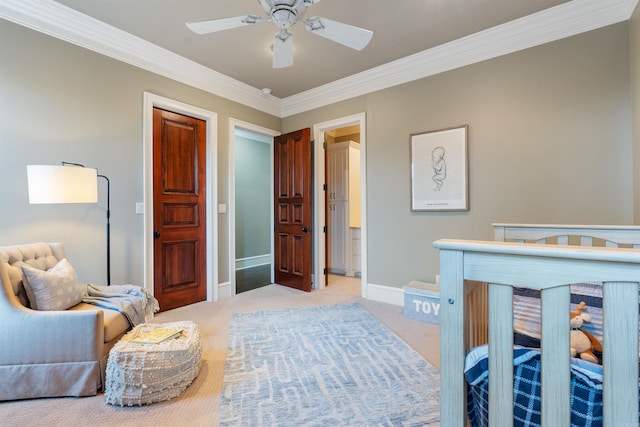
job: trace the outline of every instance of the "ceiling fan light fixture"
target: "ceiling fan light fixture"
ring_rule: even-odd
[[[298,18],[297,13],[293,10],[287,7],[282,7],[273,11],[271,15],[272,20],[279,28],[283,29],[287,29],[296,23]]]

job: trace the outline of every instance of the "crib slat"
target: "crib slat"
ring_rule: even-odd
[[[513,287],[507,285],[489,284],[489,409],[489,426],[513,427],[513,393],[500,393],[505,390],[513,390]]]
[[[463,252],[440,250],[440,289],[441,307],[440,311],[441,335],[448,338],[441,341],[440,365],[441,373],[440,381],[441,391],[441,423],[442,427],[451,426],[464,426],[466,422],[466,388],[464,376],[464,368],[465,348],[465,342],[464,319],[466,312],[464,293],[463,266]]]
[[[542,427],[570,426],[570,348],[569,344],[570,326],[569,322],[570,300],[570,290],[568,286],[544,289],[541,294],[541,353],[541,371]]]
[[[593,238],[589,236],[582,236],[580,246],[585,246],[590,247],[588,246],[593,246]]]
[[[610,282],[603,285],[603,312],[604,316],[603,327],[603,414],[605,427],[617,425],[634,426],[638,424],[638,363],[636,363],[638,351],[638,283]]]

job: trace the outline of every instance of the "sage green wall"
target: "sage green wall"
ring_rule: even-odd
[[[368,215],[368,282],[397,288],[413,280],[433,281],[438,271],[438,253],[431,245],[438,238],[493,239],[491,223],[499,222],[631,224],[633,220],[633,175],[631,126],[628,22],[615,25],[395,87],[331,106],[283,119],[283,132],[351,114],[366,112],[367,211]],[[469,145],[470,211],[454,213],[410,212],[410,173],[409,134],[469,124]]]
[[[634,223],[640,226],[640,3],[636,8],[629,23],[630,41],[630,58],[631,66],[630,75],[632,99],[633,135],[634,157]]]
[[[270,144],[243,137],[236,136],[234,149],[235,165],[235,202],[236,248],[235,259],[267,255],[271,253],[271,165]]]
[[[441,237],[491,239],[491,223],[496,221],[630,224],[640,217],[638,186],[634,189],[633,148],[637,166],[640,149],[638,115],[638,10],[630,21],[307,112],[283,120],[27,29],[0,20],[0,39],[12,41],[0,45],[0,245],[40,240],[63,241],[82,281],[102,282],[104,277],[104,205],[29,205],[26,190],[26,164],[55,164],[64,159],[93,166],[112,179],[112,281],[141,283],[143,271],[143,216],[135,214],[135,203],[142,201],[142,98],[144,90],[218,113],[218,202],[228,202],[228,117],[275,129],[289,131],[360,112],[367,113],[368,232],[369,283],[400,287],[412,279],[431,280],[438,270],[438,255],[430,243]],[[471,211],[467,213],[412,213],[409,209],[409,133],[469,124],[469,142]],[[219,214],[219,282],[228,281],[228,216]],[[633,95],[635,112],[632,123],[631,100]]]
[[[100,203],[96,205],[28,205],[26,174],[26,164],[57,164],[64,160],[96,167],[111,179],[112,283],[143,283],[143,215],[135,215],[135,203],[143,201],[143,95],[146,91],[218,113],[217,187],[219,203],[228,203],[228,117],[279,130],[281,119],[250,108],[8,22],[0,19],[0,112],[0,246],[35,241],[63,241],[66,245],[68,255],[81,280],[99,283],[105,282],[104,189],[100,189]],[[219,248],[217,256],[220,283],[229,281],[228,237],[228,214],[219,214]]]

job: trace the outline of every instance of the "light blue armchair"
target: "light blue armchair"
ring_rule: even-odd
[[[26,265],[41,270],[49,270],[65,257],[64,246],[59,243],[33,243],[24,245],[0,247],[0,323],[2,327],[0,334],[0,400],[11,400],[44,397],[96,395],[105,385],[104,376],[109,349],[130,329],[129,321],[120,313],[113,310],[105,310],[81,302],[66,310],[40,311],[29,308],[29,303],[23,283],[24,278],[22,266]]]

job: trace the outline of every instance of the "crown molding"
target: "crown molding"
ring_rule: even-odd
[[[194,87],[272,115],[282,118],[475,63],[585,32],[629,19],[640,0],[574,0],[557,6],[359,73],[282,99],[270,95],[266,98],[261,90],[203,66],[100,21],[76,11],[52,0],[0,0],[0,17],[15,23]]]
[[[281,100],[273,96],[265,97],[260,90],[223,74],[210,69],[119,29],[74,10],[52,0],[0,0],[0,17],[26,27],[149,71],[276,116],[280,116]]]
[[[638,0],[574,0],[563,4],[418,53],[327,84],[282,99],[282,118],[345,100],[490,59],[623,21],[628,20],[636,7]]]

